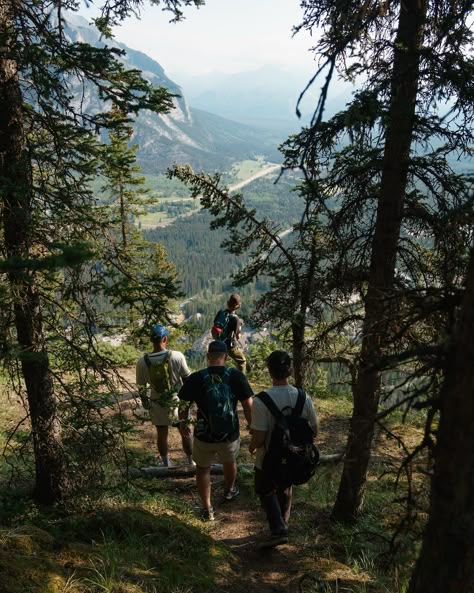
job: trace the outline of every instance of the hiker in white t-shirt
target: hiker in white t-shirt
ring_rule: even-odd
[[[150,339],[153,345],[152,353],[143,355],[136,363],[136,381],[140,398],[145,409],[149,410],[151,421],[156,426],[157,434],[157,446],[163,465],[168,467],[173,465],[168,455],[168,438],[169,426],[177,426],[180,430],[183,450],[187,458],[188,463],[193,464],[192,457],[192,438],[191,431],[186,426],[181,429],[178,414],[178,408],[179,400],[176,394],[183,384],[183,380],[191,374],[184,355],[180,352],[167,349],[169,331],[162,325],[158,324],[151,327]],[[163,373],[165,380],[169,382],[168,389],[163,389],[160,393],[153,383],[153,379],[158,371]],[[147,385],[150,385],[150,397],[147,393]],[[158,365],[167,365],[167,367],[158,369]]]
[[[282,484],[277,483],[263,472],[262,467],[265,454],[269,448],[272,431],[275,425],[275,420],[271,412],[259,397],[255,397],[253,402],[251,428],[251,440],[249,446],[250,454],[256,454],[255,465],[255,490],[260,499],[261,505],[266,513],[270,532],[269,538],[262,543],[262,547],[272,547],[288,542],[288,524],[290,516],[292,500],[292,485]],[[282,350],[276,350],[269,355],[266,362],[268,371],[272,380],[272,387],[265,390],[279,410],[295,408],[298,397],[298,389],[288,383],[292,372],[292,360],[288,353]],[[318,430],[318,423],[315,409],[311,397],[305,393],[305,399],[301,414],[308,422],[316,437]]]

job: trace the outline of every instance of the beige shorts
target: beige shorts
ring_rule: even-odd
[[[193,444],[193,461],[200,467],[208,467],[217,460],[222,464],[235,461],[238,455],[240,448],[240,438],[231,442],[209,443],[201,441],[194,437]]]
[[[151,421],[155,426],[170,426],[174,423],[178,421],[178,406],[179,400],[176,396],[176,407],[166,408],[158,404],[158,402],[150,399],[150,408],[149,412]]]

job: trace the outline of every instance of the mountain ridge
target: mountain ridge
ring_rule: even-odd
[[[274,160],[278,158],[277,146],[284,138],[280,133],[267,130],[258,129],[203,110],[190,107],[181,87],[167,76],[162,66],[147,54],[129,47],[115,39],[103,41],[98,30],[81,16],[68,14],[65,23],[67,32],[72,41],[88,43],[97,47],[108,46],[123,50],[126,54],[121,58],[126,67],[140,70],[143,76],[153,85],[166,87],[175,96],[173,100],[174,108],[167,114],[158,114],[145,110],[138,115],[135,121],[132,141],[138,144],[137,159],[144,173],[155,174],[163,172],[174,163],[190,163],[195,169],[218,170],[228,170],[233,162],[263,156],[269,160]],[[77,92],[81,101],[89,111],[104,109],[102,105],[92,89],[87,89],[85,97],[81,95],[82,91],[78,87]]]

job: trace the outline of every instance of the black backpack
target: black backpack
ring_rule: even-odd
[[[280,411],[268,393],[262,392],[256,396],[264,403],[274,417],[276,422],[271,434],[269,447],[264,457],[262,470],[270,480],[279,486],[287,487],[293,484],[297,485],[305,483],[314,475],[319,459],[319,451],[313,442],[314,438],[314,433],[307,419],[301,416],[306,399],[306,395],[303,389],[298,388],[298,397],[296,405],[293,409],[287,406]],[[284,413],[291,409],[291,414]]]

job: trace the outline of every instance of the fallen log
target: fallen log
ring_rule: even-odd
[[[177,465],[171,467],[157,466],[153,466],[137,468],[131,468],[128,475],[132,478],[185,478],[194,476],[196,472],[195,466],[191,465]],[[320,455],[319,465],[326,465],[332,463],[337,463],[343,460],[344,453],[336,453],[338,454]],[[221,464],[211,464],[211,475],[222,475],[223,469]],[[253,471],[255,464],[247,464],[239,464],[239,468],[248,471]]]

